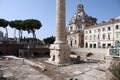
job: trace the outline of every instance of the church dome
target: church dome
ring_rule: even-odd
[[[0,37],[3,37],[3,33],[4,32],[0,31]]]
[[[71,23],[75,23],[75,21],[81,20],[81,21],[86,17],[88,17],[86,13],[84,12],[84,8],[83,4],[78,4],[77,9],[70,22]]]

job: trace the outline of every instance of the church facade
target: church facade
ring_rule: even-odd
[[[104,21],[98,24],[97,23],[97,19],[93,17],[89,16],[85,13],[83,4],[78,4],[77,9],[75,13],[69,22],[69,24],[67,28],[67,39],[68,43],[71,48],[101,48],[116,47],[120,47],[120,17],[114,18],[107,21]]]
[[[84,47],[84,29],[92,25],[96,24],[97,19],[87,15],[84,10],[84,8],[83,4],[78,4],[77,9],[73,16],[69,22],[69,24],[67,28],[67,37],[68,45],[69,43],[70,47],[74,47],[79,48],[80,47]]]

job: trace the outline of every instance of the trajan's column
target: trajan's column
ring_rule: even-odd
[[[69,63],[70,63],[70,50],[68,44],[67,46],[66,35],[66,29],[65,25],[66,19],[66,6],[65,8],[66,4],[66,0],[56,0],[56,39],[54,43],[54,45],[53,43],[50,47],[50,57],[47,62],[48,62],[55,65],[65,65]]]

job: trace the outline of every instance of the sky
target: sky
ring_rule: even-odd
[[[1,18],[5,19],[9,21],[16,20],[34,19],[35,19],[39,20],[42,24],[43,25],[40,29],[36,31],[37,38],[42,40],[43,39],[52,36],[52,35],[55,36],[56,24],[55,20],[56,12],[56,0],[0,0],[0,18]],[[92,16],[98,19],[97,22],[100,23],[102,21],[106,21],[110,19],[110,18],[114,18],[120,16],[120,0],[66,0],[66,25],[67,27],[70,20],[75,12],[79,3],[82,3],[84,5],[84,9],[86,13],[90,16]],[[7,28],[8,30],[8,36],[13,38],[14,36],[14,29],[13,29],[8,26]],[[26,37],[32,37],[32,34],[28,34],[27,32],[23,32],[23,36]],[[1,31],[5,33],[5,29],[4,28],[0,28],[0,32]],[[17,30],[16,36],[18,37],[18,32]]]

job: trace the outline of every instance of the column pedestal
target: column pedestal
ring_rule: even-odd
[[[56,38],[55,43],[50,46],[50,57],[47,62],[55,65],[61,66],[62,65],[66,65],[70,63],[70,51],[69,47],[66,42],[66,29],[65,25],[66,19],[66,9],[65,4],[66,6],[65,2],[66,4],[66,0],[56,0]]]
[[[58,66],[68,65],[70,62],[70,49],[68,45],[64,44],[52,44],[50,47],[50,57],[47,62]]]

